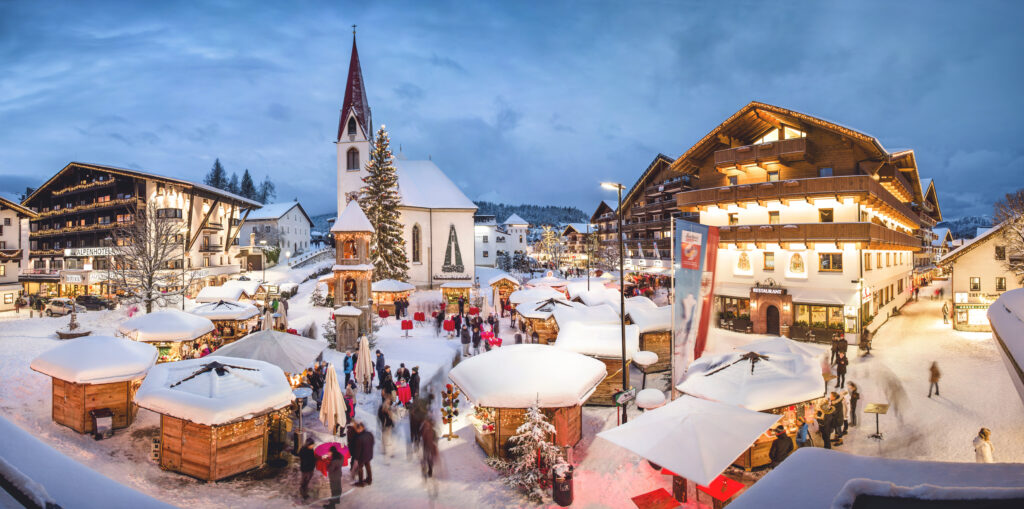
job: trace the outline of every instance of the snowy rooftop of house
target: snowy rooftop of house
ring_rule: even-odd
[[[258,308],[252,304],[233,301],[223,301],[211,302],[198,306],[190,311],[191,313],[211,320],[245,320],[257,316],[259,312]]]
[[[281,368],[285,373],[294,374],[300,373],[312,364],[329,345],[325,342],[275,330],[264,330],[250,334],[239,340],[222,347],[206,358],[215,357],[241,358],[266,362]],[[226,358],[223,363],[231,363]]]
[[[912,495],[900,487],[917,487],[916,497],[931,500],[959,496],[969,499],[1011,495],[1010,489],[1016,490],[1016,497],[1022,497],[1021,481],[1024,477],[1024,464],[1016,463],[984,464],[964,462],[921,461],[863,456],[819,448],[810,447],[799,449],[728,505],[732,509],[760,509],[770,505],[774,507],[826,508],[853,507],[852,498],[859,494],[875,493],[884,496]],[[899,504],[871,506],[874,507],[899,507]]]
[[[1015,289],[1004,293],[988,307],[987,316],[994,332],[995,339],[1003,346],[999,350],[1006,364],[1012,380],[1023,402],[1024,400],[1024,376],[1021,368],[1024,364],[1024,289]]]
[[[525,288],[515,291],[510,294],[509,299],[512,304],[518,304],[526,302],[535,302],[550,299],[566,300],[565,295],[549,287],[537,287],[535,288]]]
[[[343,306],[334,309],[333,314],[343,316],[359,316],[362,314],[362,310],[352,306]]]
[[[519,280],[506,273],[501,273],[493,277],[488,280],[488,285],[493,285],[503,280],[508,281],[512,283],[518,287],[522,285]]]
[[[361,208],[357,200],[350,200],[343,211],[337,217],[330,229],[331,232],[374,232],[374,228]]]
[[[402,198],[402,205],[408,207],[416,207],[432,209],[466,209],[477,210],[476,204],[466,196],[456,184],[430,160],[424,160],[414,161],[402,159],[396,159],[394,163],[397,170],[399,192]]]
[[[136,341],[153,342],[169,342],[186,341],[198,338],[214,330],[214,325],[209,319],[175,309],[161,309],[148,314],[139,314],[127,320],[118,327],[118,332],[127,337]]]
[[[508,225],[523,225],[528,226],[530,223],[519,216],[515,213],[514,213],[506,219],[503,224]]]
[[[945,263],[954,260],[969,250],[971,246],[984,240],[1002,229],[1003,223],[987,229],[978,228],[978,232],[974,238],[970,239],[954,239],[950,245],[957,247],[952,250],[941,258],[939,263]]]
[[[66,342],[41,354],[31,361],[30,368],[46,375],[70,382],[84,384],[103,384],[143,378],[155,362],[158,352],[156,348],[149,344],[107,336],[83,336]]]
[[[511,408],[527,408],[537,403],[543,408],[556,408],[574,406],[583,403],[606,375],[605,365],[600,361],[574,352],[545,345],[508,345],[463,361],[449,371],[449,378],[462,389],[468,399],[479,405],[488,407]]]
[[[214,303],[222,301],[237,301],[241,299],[245,290],[240,286],[234,285],[232,286],[207,286],[202,288],[196,296],[195,301],[203,303]]]
[[[391,279],[384,279],[372,283],[372,291],[375,292],[393,293],[400,292],[406,292],[415,290],[415,286],[409,283]]]
[[[579,233],[585,233],[583,234],[594,232],[594,226],[588,223],[566,223],[563,231],[563,235],[565,235],[565,231],[570,228],[574,230]]]
[[[694,396],[737,405],[753,410],[761,411],[823,397],[823,381],[820,364],[805,356],[778,354],[770,354],[760,358],[751,368],[751,361],[745,358],[754,354],[730,353],[726,354],[701,357],[689,366],[685,380],[675,388],[681,391]]]
[[[246,220],[249,221],[272,220],[279,219],[292,209],[298,207],[304,216],[309,220],[308,215],[303,211],[299,202],[294,201],[269,204],[264,205],[259,209],[250,213]]]
[[[570,321],[564,325],[560,324],[557,338],[554,347],[567,350],[590,356],[601,357],[622,357],[622,332],[620,323],[598,323],[578,321]],[[639,350],[639,328],[635,325],[625,325],[626,341],[626,353],[627,359],[631,359]]]
[[[136,401],[140,407],[200,424],[215,426],[253,417],[291,404],[294,398],[290,385],[281,368],[263,361],[230,357],[207,357],[162,364],[152,368],[136,394]]]
[[[670,330],[672,317],[671,312],[671,306],[655,307],[653,308],[642,305],[634,305],[627,308],[627,314],[635,325],[639,327],[641,333],[668,331]]]
[[[254,280],[228,280],[221,286],[231,288],[241,288],[247,297],[254,297],[259,291],[262,284],[260,281]]]

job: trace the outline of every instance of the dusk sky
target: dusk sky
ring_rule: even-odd
[[[603,179],[632,184],[658,152],[675,158],[745,103],[755,99],[832,120],[878,137],[887,148],[914,148],[922,177],[934,178],[945,219],[967,214],[990,214],[993,200],[1024,185],[1024,147],[1015,128],[1024,112],[1021,86],[1024,63],[1024,2],[523,2],[202,2],[192,6],[177,2],[0,2],[0,191],[15,192],[37,185],[71,161],[93,162],[200,180],[218,156],[229,172],[248,168],[259,181],[268,173],[278,186],[278,200],[299,199],[311,214],[334,212],[336,154],[334,144],[352,41],[352,24],[358,24],[358,45],[374,123],[387,125],[394,146],[411,159],[431,158],[474,200],[578,206],[589,214],[600,199],[614,197],[597,185]]]

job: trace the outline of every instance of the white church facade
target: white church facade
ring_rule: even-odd
[[[398,191],[401,196],[400,217],[409,269],[408,282],[422,288],[436,288],[442,283],[456,281],[475,282],[474,262],[475,256],[473,215],[478,207],[430,160],[406,160],[400,154],[395,161],[398,177]],[[337,140],[337,205],[339,213],[344,210],[349,200],[358,196],[363,183],[373,141],[373,125],[356,46],[354,39]]]

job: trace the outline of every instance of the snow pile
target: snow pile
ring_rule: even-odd
[[[357,200],[351,200],[343,211],[339,215],[330,229],[331,232],[374,232],[374,228],[359,205]]]
[[[652,308],[635,304],[632,308],[627,307],[627,314],[632,322],[639,327],[641,333],[665,331],[669,331],[671,327],[672,316],[671,313],[671,306],[655,307]]]
[[[517,290],[511,293],[509,297],[510,302],[514,305],[520,304],[526,302],[534,302],[543,301],[549,299],[553,299],[566,300],[565,295],[553,289],[546,287],[540,287],[538,288],[528,288]]]
[[[156,365],[149,373],[136,394],[136,403],[142,408],[201,424],[214,426],[248,418],[290,405],[294,398],[290,385],[281,368],[262,361],[229,357],[206,357]]]
[[[254,304],[231,301],[217,301],[201,305],[194,308],[190,311],[193,314],[211,320],[245,320],[257,316],[259,311]]]
[[[635,399],[637,407],[643,409],[648,410],[660,407],[665,403],[666,399],[665,394],[660,390],[652,388],[647,388],[638,392]]]
[[[753,410],[766,410],[822,397],[824,386],[820,364],[807,357],[794,355],[776,354],[760,357],[751,366],[753,354],[728,353],[727,354],[701,357],[689,366],[685,380],[675,388],[685,393],[710,400],[741,406]]]
[[[1003,500],[1012,499],[1020,504],[1024,504],[1024,487],[995,488],[991,487],[946,487],[929,484],[922,484],[914,486],[900,486],[891,482],[874,480],[862,478],[855,478],[848,481],[842,488],[832,503],[832,509],[853,509],[857,502],[857,498],[863,495],[887,498],[914,500],[947,501],[974,500]]]
[[[633,355],[633,361],[640,366],[645,367],[650,366],[658,362],[658,356],[656,353],[649,351],[640,351]]]
[[[257,360],[269,363],[279,367],[286,373],[297,374],[301,372],[312,364],[328,346],[325,342],[275,330],[265,330],[250,334],[241,339],[216,350],[211,356],[230,357]]]
[[[279,285],[279,291],[282,293],[291,293],[298,290],[299,284],[294,282],[286,282]]]
[[[260,281],[252,280],[228,280],[221,286],[228,288],[240,288],[246,297],[250,298],[254,298],[261,288],[262,284]]]
[[[449,378],[460,387],[468,399],[479,405],[490,407],[511,408],[527,408],[538,402],[541,408],[553,408],[573,406],[582,404],[606,375],[606,368],[602,362],[580,354],[544,345],[509,345],[464,360],[450,371]]]
[[[409,283],[391,279],[383,279],[372,283],[372,292],[388,292],[392,293],[401,292],[407,292],[415,290],[415,286]]]
[[[571,322],[600,323],[610,323],[619,324],[621,321],[615,309],[608,305],[604,304],[597,306],[587,306],[576,303],[571,303],[572,307],[560,306],[553,306],[552,315],[560,328]]]
[[[118,333],[136,341],[152,342],[175,341],[185,341],[195,339],[214,330],[214,325],[209,319],[175,309],[163,309],[147,314],[141,314],[127,320],[118,327]]]
[[[590,356],[610,358],[622,358],[622,332],[620,323],[595,323],[576,321],[572,321],[560,326],[558,334],[554,347],[561,349],[571,351]],[[639,328],[634,325],[625,325],[626,354],[628,360],[639,351]]]
[[[100,384],[118,382],[144,377],[146,373],[155,363],[158,353],[157,349],[151,345],[109,336],[86,336],[68,341],[39,355],[30,364],[31,369],[55,378],[75,383]]]
[[[237,286],[206,286],[199,291],[194,300],[201,303],[213,303],[221,301],[237,301],[241,299],[243,294],[243,289]]]

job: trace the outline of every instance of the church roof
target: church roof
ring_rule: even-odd
[[[371,123],[371,112],[369,107],[355,39],[354,34],[351,55],[343,105],[339,122],[337,139],[341,140],[346,128],[346,123],[350,112],[353,112],[359,124],[367,138],[372,138]]]
[[[529,222],[525,220],[519,216],[515,212],[502,224],[509,225],[529,225]]]
[[[411,161],[397,158],[394,162],[398,176],[398,189],[401,196],[402,206],[432,209],[464,209],[477,210],[476,204],[465,195],[454,182],[450,179],[430,160]]]
[[[357,200],[351,200],[335,221],[330,231],[333,232],[374,232],[374,229],[359,205]]]

